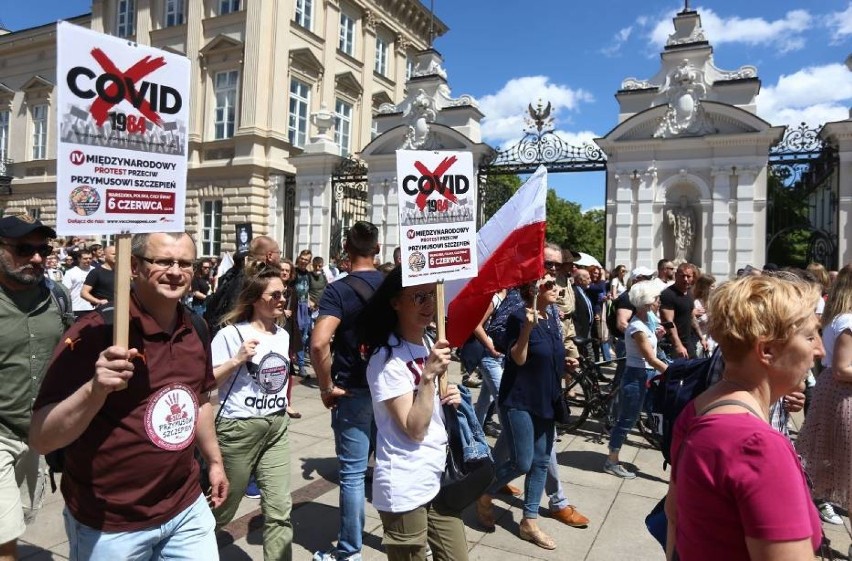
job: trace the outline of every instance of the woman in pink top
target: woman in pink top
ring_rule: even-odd
[[[712,294],[708,308],[710,332],[721,348],[726,363],[722,378],[686,407],[676,423],[672,445],[672,476],[665,506],[668,519],[667,559],[685,561],[806,561],[810,561],[821,540],[821,524],[811,498],[802,467],[790,442],[769,425],[769,405],[798,388],[816,359],[824,354],[814,310],[820,292],[811,284],[761,276],[748,276],[724,284]]]

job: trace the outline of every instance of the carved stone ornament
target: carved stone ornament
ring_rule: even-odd
[[[430,133],[430,124],[434,122],[437,117],[437,113],[433,99],[428,96],[423,89],[419,89],[417,94],[409,107],[409,111],[404,116],[409,124],[407,130],[402,148],[405,149],[417,149],[424,148]]]
[[[655,87],[653,84],[646,80],[641,80],[631,77],[624,80],[621,85],[621,90],[631,90],[650,89]]]
[[[429,58],[423,58],[419,60],[412,72],[412,78],[426,76],[437,75],[444,79],[447,79],[447,74],[441,65],[439,57],[431,57]]]
[[[370,10],[364,10],[364,21],[368,29],[375,29],[378,23],[379,23],[379,19],[377,15],[374,11]]]
[[[698,136],[716,132],[709,120],[700,101],[706,96],[707,90],[702,73],[695,68],[688,60],[683,60],[679,66],[670,74],[664,89],[668,103],[668,109],[662,118],[654,134],[654,138],[669,138],[679,136]]]

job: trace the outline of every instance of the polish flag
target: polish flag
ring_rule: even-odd
[[[451,346],[460,346],[466,341],[483,317],[494,294],[503,289],[538,280],[544,275],[543,258],[546,224],[547,169],[541,165],[524,184],[490,219],[477,233],[478,271],[477,277],[447,281],[445,285],[445,299],[448,303],[446,336]]]

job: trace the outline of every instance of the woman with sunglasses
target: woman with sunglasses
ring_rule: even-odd
[[[668,365],[657,357],[657,341],[656,330],[659,320],[656,315],[660,308],[660,283],[643,282],[633,285],[629,293],[629,301],[635,308],[635,312],[625,331],[626,366],[621,379],[618,398],[619,402],[619,417],[610,434],[609,453],[603,467],[604,472],[625,479],[634,479],[637,475],[623,466],[619,461],[620,450],[629,432],[636,423],[645,400],[647,381],[658,372],[662,374]]]
[[[217,419],[217,433],[227,475],[231,485],[228,497],[214,512],[219,528],[233,519],[250,477],[254,473],[262,495],[261,509],[264,517],[263,548],[265,561],[292,560],[292,536],[290,482],[290,461],[287,407],[289,403],[290,371],[289,334],[277,323],[284,314],[284,287],[278,267],[264,267],[256,274],[248,275],[233,310],[224,316],[223,322],[226,326],[217,333],[211,344],[214,375],[220,387],[221,419]]]
[[[548,275],[540,282],[523,285],[520,289],[526,308],[521,308],[508,318],[506,326],[508,349],[498,400],[500,420],[504,430],[500,438],[507,438],[509,459],[496,467],[496,480],[476,504],[477,517],[486,530],[493,531],[495,527],[492,498],[504,486],[520,475],[525,475],[523,517],[519,529],[521,539],[529,541],[542,548],[550,550],[557,548],[555,541],[538,527],[537,520],[554,438],[554,403],[559,397],[561,385],[560,381],[565,368],[565,354],[558,317],[549,311],[557,300],[558,290],[554,277]]]
[[[468,559],[467,543],[460,513],[446,511],[431,502],[439,491],[447,455],[447,433],[444,423],[442,404],[458,405],[461,400],[457,386],[449,384],[447,394],[442,400],[438,393],[438,378],[446,373],[450,358],[450,349],[447,340],[432,341],[427,331],[435,315],[435,284],[402,287],[402,269],[398,266],[391,271],[370,300],[359,318],[365,332],[360,336],[370,355],[367,372],[376,424],[376,461],[373,478],[373,505],[379,512],[383,527],[385,552],[390,561],[425,560],[428,544],[436,561],[464,561]]]

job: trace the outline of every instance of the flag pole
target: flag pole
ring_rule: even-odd
[[[444,279],[439,279],[436,284],[436,297],[437,317],[436,321],[437,327],[437,336],[438,340],[443,340],[446,338],[445,311],[445,302]],[[446,371],[439,378],[439,391],[442,398],[447,395],[448,387],[448,376]]]

